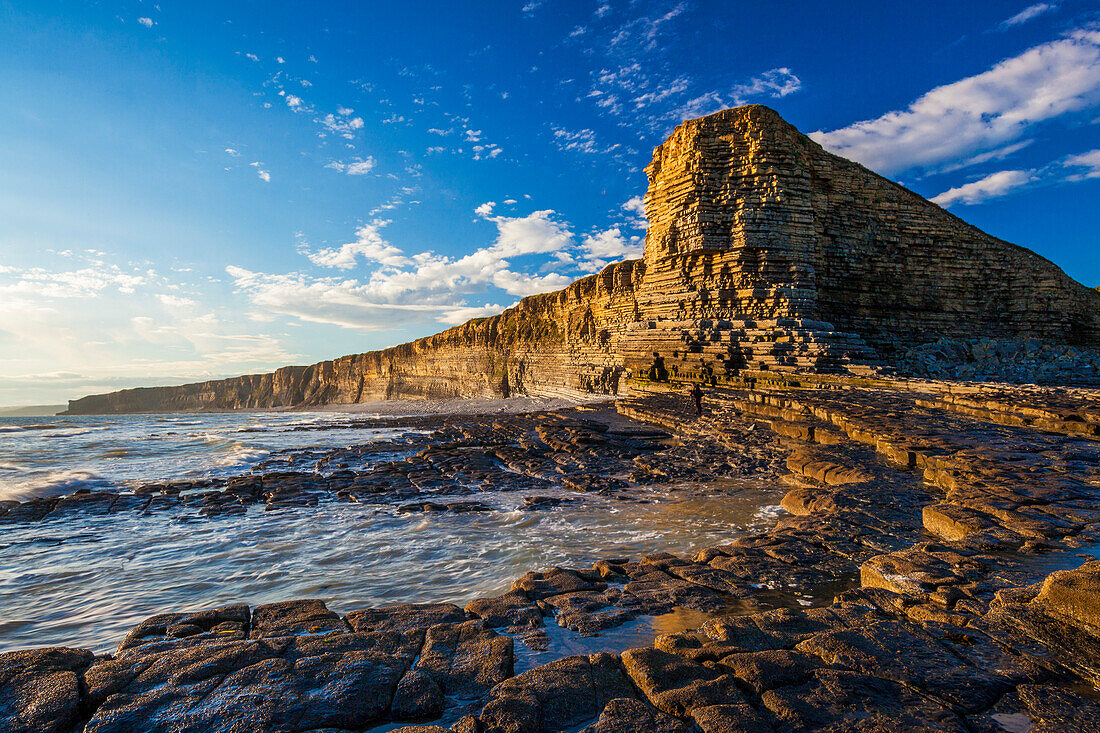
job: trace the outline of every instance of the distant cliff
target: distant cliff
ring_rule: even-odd
[[[890,358],[906,349],[942,338],[1023,337],[1100,349],[1100,291],[1082,286],[1041,256],[983,233],[925,199],[855,163],[828,153],[765,106],[751,105],[684,122],[654,153],[644,205],[649,223],[644,260],[619,263],[556,292],[528,297],[506,312],[392,348],[253,375],[180,386],[133,389],[70,401],[69,414],[231,409],[360,402],[403,397],[464,397],[517,394],[618,393],[625,371],[642,369],[657,350],[675,373],[692,373],[704,367],[729,375],[744,370],[837,370],[855,362]]]
[[[266,373],[171,387],[137,388],[70,401],[68,414],[214,410],[372,401],[403,397],[470,397],[536,393],[579,392],[616,393],[623,370],[619,347],[624,327],[639,319],[634,293],[644,265],[636,260],[607,266],[601,273],[581,279],[561,291],[528,297],[498,316],[474,320],[426,338],[383,350],[347,356],[309,366],[290,366]]]

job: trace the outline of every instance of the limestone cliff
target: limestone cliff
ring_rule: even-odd
[[[1034,253],[985,234],[914,193],[850,161],[828,153],[767,108],[753,104],[682,123],[654,153],[644,207],[650,223],[643,260],[615,264],[558,292],[528,297],[508,311],[396,347],[262,374],[174,387],[135,389],[71,401],[69,413],[206,410],[359,402],[400,397],[456,397],[574,392],[618,393],[624,371],[641,369],[658,350],[674,372],[692,374],[704,365],[722,375],[747,370],[838,370],[853,362],[889,358],[906,348],[946,337],[988,336],[1037,338],[1045,342],[1100,348],[1100,293],[1071,280],[1057,266]]]

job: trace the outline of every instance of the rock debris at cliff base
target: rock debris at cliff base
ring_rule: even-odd
[[[952,383],[923,383],[920,389],[866,387],[853,380],[840,389],[709,391],[703,418],[687,420],[687,397],[651,384],[618,405],[621,413],[664,429],[671,444],[634,455],[630,462],[705,448],[736,466],[746,437],[785,468],[787,515],[768,531],[682,557],[672,554],[602,560],[589,568],[548,568],[516,579],[508,593],[458,606],[443,603],[368,608],[338,616],[317,599],[161,614],[137,626],[109,657],[71,649],[30,650],[0,656],[0,703],[9,730],[349,730],[366,730],[384,723],[463,731],[653,730],[752,731],[833,730],[1096,731],[1100,635],[1100,562],[1081,562],[1100,545],[1100,421],[1095,392],[1012,388],[963,389]],[[562,657],[525,670],[517,668],[518,649],[538,646],[552,626],[611,637],[619,626],[681,609],[696,609],[701,626],[657,637],[651,646]],[[562,413],[528,418],[548,454],[570,466],[582,446],[599,456],[581,415]],[[456,441],[502,442],[503,424],[450,429]],[[474,464],[444,464],[434,481],[477,480]],[[786,589],[817,589],[821,601],[805,606]],[[433,465],[430,452],[410,464]],[[770,459],[752,469],[767,472],[775,463]]]

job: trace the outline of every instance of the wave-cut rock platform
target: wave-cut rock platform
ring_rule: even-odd
[[[433,481],[392,474],[386,487],[352,479],[340,500],[377,490],[426,511],[420,500],[475,471],[489,477],[506,460],[516,481],[546,476],[546,465],[573,466],[573,491],[625,491],[648,475],[705,481],[757,472],[788,484],[783,516],[771,529],[683,557],[668,553],[601,560],[591,567],[543,568],[516,579],[508,592],[465,604],[404,604],[335,614],[319,599],[160,613],[134,628],[111,655],[61,647],[0,654],[0,731],[453,731],[467,733],[538,731],[1086,731],[1100,728],[1100,560],[1100,410],[1094,390],[965,386],[954,383],[832,378],[824,382],[707,390],[701,417],[676,385],[638,380],[618,411],[653,428],[610,429],[586,408],[501,419],[456,418],[426,466],[445,467]],[[310,482],[300,478],[254,494],[232,480],[207,507],[266,500],[285,510],[310,511]],[[621,628],[678,614],[681,621],[642,646]],[[600,643],[601,652],[556,646],[557,628]],[[37,521],[22,504],[0,517],[2,523]],[[609,481],[610,471],[634,480]]]

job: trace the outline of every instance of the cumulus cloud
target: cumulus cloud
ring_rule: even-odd
[[[154,24],[153,19],[148,17],[141,17],[136,21],[147,28],[151,28]]]
[[[552,210],[540,210],[523,217],[490,216],[488,212],[484,213],[483,205],[478,207],[477,213],[495,224],[498,230],[497,242],[488,250],[503,257],[552,252],[567,248],[572,244],[573,236],[568,225],[555,219],[556,213]]]
[[[357,239],[342,246],[314,251],[305,246],[301,250],[314,265],[351,270],[362,262],[380,266],[361,278],[314,277],[303,273],[265,274],[232,265],[226,270],[239,290],[260,310],[310,321],[363,330],[388,330],[416,323],[455,323],[476,313],[498,310],[497,305],[472,306],[467,299],[485,294],[490,286],[516,298],[566,287],[575,277],[555,272],[539,273],[524,272],[512,267],[514,259],[566,251],[576,246],[571,228],[551,210],[536,211],[524,216],[494,216],[491,201],[476,208],[478,216],[497,227],[494,243],[459,258],[428,252],[409,254],[387,242],[379,231],[390,222],[378,220],[357,230]]]
[[[329,278],[312,278],[300,273],[278,274],[259,273],[231,265],[226,267],[226,273],[233,279],[235,287],[249,297],[253,304],[268,311],[293,317],[308,322],[327,324],[367,331],[378,331],[399,328],[424,319],[426,315],[439,310],[439,306],[386,303],[373,298],[368,286],[356,280]]]
[[[931,199],[931,201],[941,206],[947,207],[957,203],[970,204],[977,204],[992,198],[1002,196],[1013,190],[1017,189],[1030,183],[1037,179],[1034,171],[1018,170],[1007,170],[997,172],[980,179],[948,190]]]
[[[494,316],[515,305],[515,302],[508,306],[503,306],[496,304],[489,304],[482,306],[460,307],[456,307],[449,310],[440,315],[437,320],[448,325],[460,325],[472,319]]]
[[[1017,141],[1037,124],[1073,112],[1088,109],[1100,103],[1100,29],[1076,30],[1063,38],[1034,47],[1017,56],[1006,59],[981,74],[933,89],[901,111],[895,111],[833,131],[811,133],[811,137],[833,152],[858,161],[875,170],[889,174],[915,168],[932,168]]]
[[[613,227],[608,229],[586,236],[581,246],[584,260],[587,264],[586,270],[595,271],[601,269],[611,262],[642,257],[644,253],[644,242],[640,236],[625,237],[619,227]]]
[[[644,198],[642,195],[637,195],[624,202],[621,207],[623,211],[632,214],[641,219],[645,219]]]
[[[356,241],[341,245],[337,248],[330,248],[312,252],[307,249],[302,250],[312,263],[322,267],[348,269],[355,267],[358,257],[388,267],[400,267],[408,264],[412,261],[403,254],[401,250],[388,243],[383,237],[380,230],[392,222],[378,219],[356,230]]]

